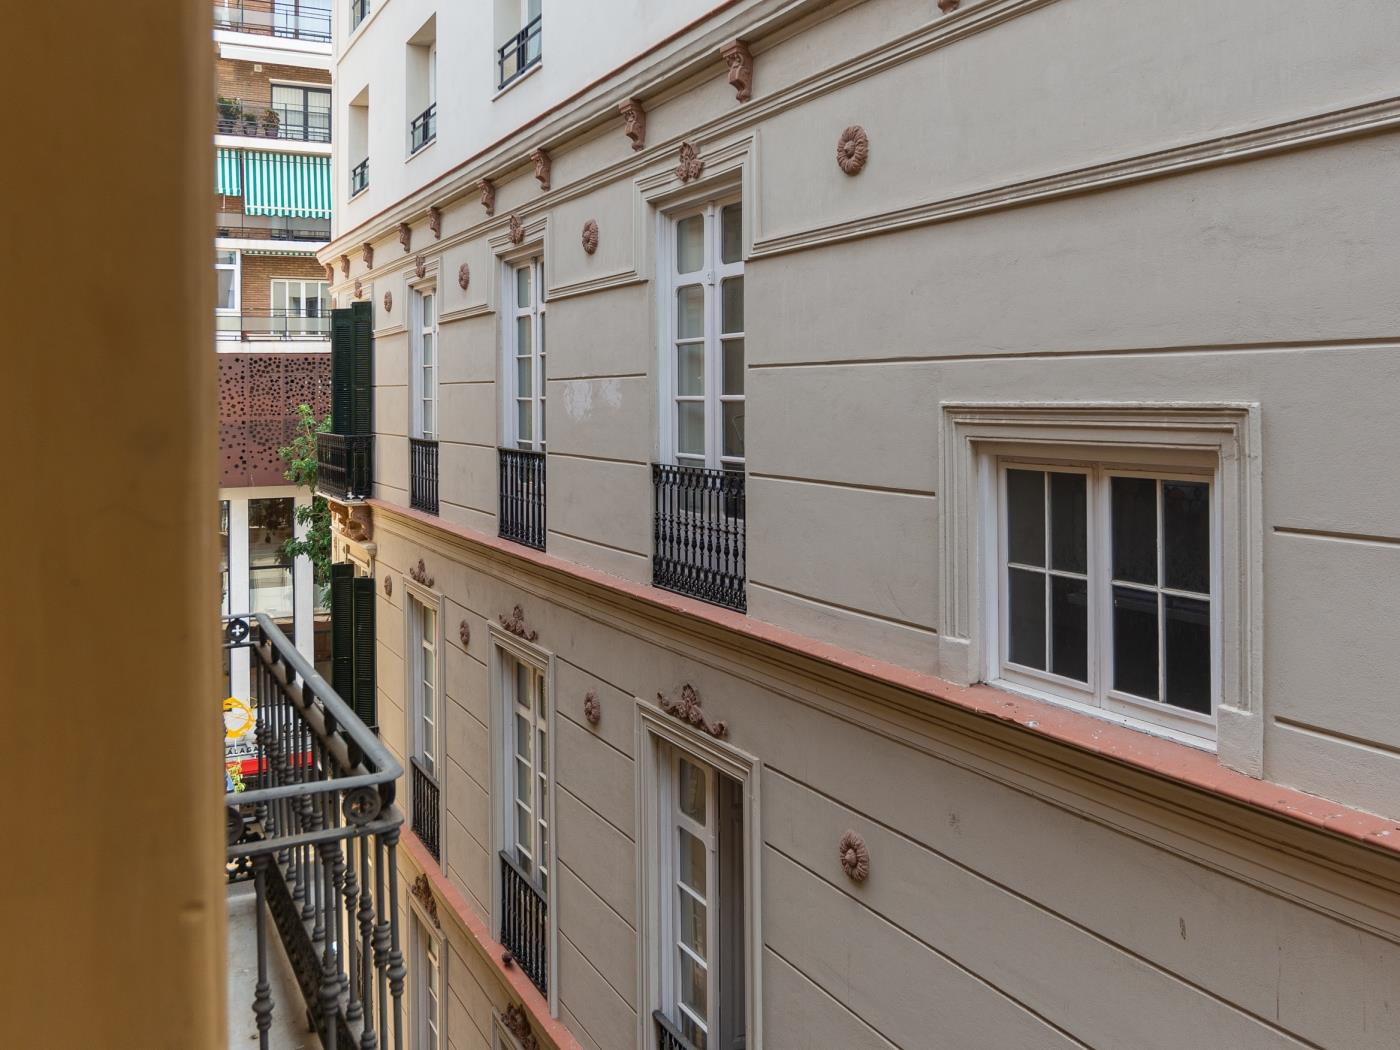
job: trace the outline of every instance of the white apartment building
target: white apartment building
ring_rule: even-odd
[[[377,638],[353,669],[374,676],[379,733],[409,771],[400,876],[411,1047],[690,1050],[1276,1047],[1390,1050],[1400,1042],[1400,649],[1400,489],[1389,483],[1400,376],[1394,273],[1400,260],[1400,8],[1381,0],[1147,4],[1117,0],[730,0],[724,3],[346,0],[333,6],[333,232],[320,253],[332,300],[332,434],[323,439],[322,489],[337,501],[336,558],[376,596],[352,626]]]

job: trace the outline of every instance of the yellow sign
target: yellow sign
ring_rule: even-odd
[[[234,697],[227,697],[223,703],[224,721],[227,740],[235,740],[241,738],[255,727],[255,717],[248,704]]]

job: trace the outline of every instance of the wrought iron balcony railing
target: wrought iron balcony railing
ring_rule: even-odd
[[[269,99],[219,98],[216,104],[216,134],[323,143],[331,143],[331,110],[328,88],[324,105],[274,102]]]
[[[433,439],[412,438],[410,442],[410,506],[436,515],[439,507],[438,484],[439,473],[438,469],[439,457],[438,442]]]
[[[542,15],[538,15],[498,48],[498,88],[503,89],[541,60]]]
[[[500,448],[499,453],[499,506],[498,532],[500,536],[539,550],[545,550],[546,524],[545,452]]]
[[[373,434],[344,435],[320,432],[317,436],[317,456],[318,460],[317,493],[344,502],[363,500],[371,495],[373,456]]]
[[[237,313],[217,313],[215,318],[216,338],[220,340],[327,340],[330,333],[330,316],[304,310],[271,309],[261,310],[246,309]]]
[[[388,1044],[389,1032],[402,1032],[405,967],[400,939],[396,849],[404,816],[393,802],[402,766],[265,614],[226,619],[225,644],[230,658],[250,661],[250,697],[225,701],[226,733],[252,738],[237,766],[239,783],[226,776],[227,866],[230,881],[252,879],[256,894],[257,984],[252,1006],[261,1050],[268,1050],[274,1010],[307,1017],[327,1050]],[[275,1003],[270,986],[266,915],[270,915],[304,1000],[300,1003]]]
[[[330,240],[330,220],[298,219],[295,226],[287,225],[289,220],[247,216],[238,213],[218,212],[216,216],[216,238],[296,241],[325,243]]]
[[[502,899],[500,940],[503,945],[542,994],[547,995],[547,902],[540,891],[507,853],[500,851]]]
[[[440,789],[435,777],[424,768],[417,758],[410,758],[411,778],[411,825],[414,833],[435,860],[441,862],[440,843]]]
[[[369,158],[367,157],[351,169],[350,180],[350,195],[353,197],[367,188],[369,177]]]
[[[653,1012],[653,1018],[657,1031],[657,1050],[696,1050],[695,1046],[663,1012],[658,1010]]]
[[[213,5],[213,19],[215,28],[240,32],[329,43],[331,39],[330,11],[290,0],[224,0]]]
[[[737,471],[658,464],[653,464],[654,500],[654,534],[653,585],[740,611],[746,611],[746,535],[745,474]]]
[[[435,139],[436,131],[436,106],[434,102],[410,122],[410,154],[415,153]]]

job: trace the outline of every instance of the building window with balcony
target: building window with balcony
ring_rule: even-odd
[[[347,155],[349,162],[349,196],[353,197],[366,189],[369,184],[369,90],[367,85],[350,102],[347,112]]]
[[[495,15],[497,47],[496,52],[497,79],[498,89],[503,89],[539,63],[542,55],[542,23],[541,0],[495,0]]]
[[[548,921],[553,865],[551,830],[553,819],[552,781],[553,754],[547,660],[497,634],[494,656],[498,703],[493,740],[502,760],[494,764],[497,772],[495,797],[499,798],[499,938],[534,984],[547,996],[549,984],[549,947],[552,933]]]
[[[745,394],[744,275],[741,201],[721,198],[673,215],[665,223],[668,265],[661,315],[665,319],[662,368],[667,395],[661,439],[664,460],[654,467],[656,538],[653,579],[654,584],[737,609],[745,609]]]
[[[412,421],[413,435],[410,440],[410,502],[412,507],[434,513],[438,512],[437,353],[437,321],[435,289],[427,287],[413,291],[411,302],[410,337],[412,363],[411,386],[413,401]]]
[[[440,930],[424,914],[414,898],[410,896],[412,903],[410,985],[413,1005],[410,1012],[413,1050],[444,1050],[448,1047],[444,1003],[445,988],[444,943]]]
[[[240,271],[240,256],[237,250],[216,249],[216,310],[221,313],[233,314],[238,312],[240,291],[239,275]]]
[[[331,142],[331,90],[292,85],[272,84],[270,112],[276,117],[275,127],[279,138],[322,143]]]
[[[436,20],[434,15],[409,39],[406,50],[405,91],[409,137],[408,153],[411,157],[436,139],[436,75],[437,71]]]
[[[507,287],[511,307],[505,327],[506,360],[504,389],[507,403],[504,407],[506,439],[500,453],[500,535],[529,546],[544,550],[546,529],[545,508],[545,412],[546,352],[543,258],[536,257],[507,266]]]
[[[439,603],[430,596],[410,589],[407,601],[407,673],[410,763],[412,776],[410,809],[413,832],[441,864],[440,807],[442,726],[440,713],[443,709],[440,692],[441,672],[440,655],[441,651]]]
[[[296,278],[273,278],[270,289],[271,319],[274,333],[290,338],[305,337],[325,339],[328,333],[331,304],[328,282]]]
[[[758,809],[754,759],[666,722],[665,716],[643,706],[645,796],[648,800],[641,845],[647,902],[644,915],[646,1001],[652,1015],[657,1050],[726,1050],[747,1045],[754,1010],[752,945],[759,943],[753,921],[757,876],[754,863]]]

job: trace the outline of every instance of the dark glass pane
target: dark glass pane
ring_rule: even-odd
[[[1163,481],[1164,574],[1166,586],[1201,593],[1209,593],[1210,540],[1209,535],[1209,485],[1198,482]]]
[[[1157,599],[1155,593],[1115,586],[1113,590],[1113,615],[1114,689],[1154,700],[1158,699],[1158,654]]]
[[[1045,576],[1039,573],[1018,569],[1008,569],[1009,635],[1008,658],[1014,663],[1041,670],[1045,669]]]
[[[1211,709],[1211,646],[1210,607],[1207,601],[1167,595],[1165,599],[1166,701],[1175,706],[1208,715]]]
[[[1112,482],[1112,543],[1113,578],[1154,585],[1157,581],[1157,561],[1156,480],[1143,478],[1113,477]]]
[[[1010,561],[1023,564],[1043,566],[1045,538],[1044,473],[1039,471],[1007,470],[1008,539],[1008,555]]]
[[[1078,474],[1050,473],[1051,567],[1058,569],[1081,573],[1087,571],[1087,533],[1086,476]]]
[[[1087,580],[1051,576],[1051,672],[1083,682],[1087,682],[1087,607],[1088,603]]]

